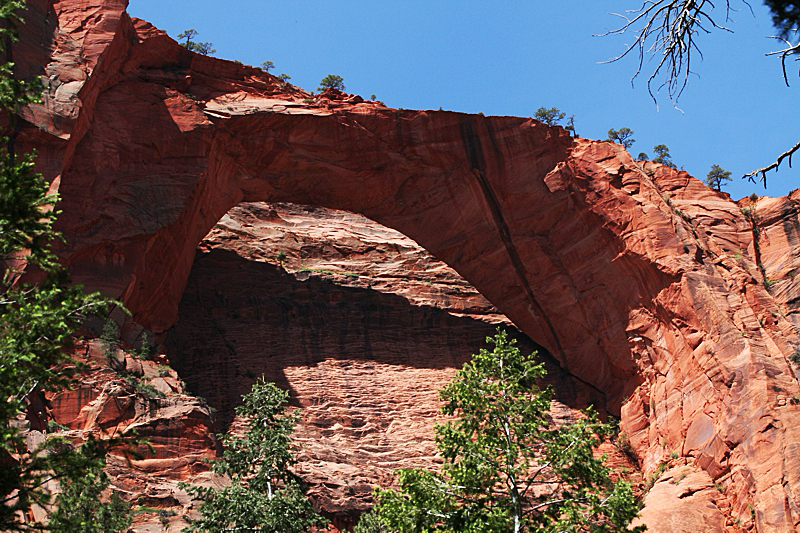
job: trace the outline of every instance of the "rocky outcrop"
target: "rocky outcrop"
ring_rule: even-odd
[[[785,306],[784,310],[787,318],[796,328],[800,327],[800,280],[797,276],[800,271],[800,190],[795,190],[786,198],[760,198],[755,201],[748,199],[740,202],[742,210],[746,213],[753,233],[758,235],[758,252],[755,246],[756,239],[752,240],[747,254],[753,257],[758,257],[771,295],[781,304]]]
[[[114,450],[107,458],[106,470],[110,476],[112,488],[123,500],[135,505],[134,532],[161,531],[164,521],[175,524],[175,531],[186,525],[185,517],[196,516],[195,504],[179,483],[190,479],[199,484],[213,480],[206,461],[217,457],[217,443],[211,407],[199,398],[185,393],[182,382],[162,354],[154,360],[142,360],[119,349],[112,350],[110,358],[101,342],[95,340],[77,342],[72,356],[84,366],[76,386],[71,389],[47,394],[43,407],[31,421],[28,439],[32,447],[42,441],[45,435],[60,435],[78,444],[90,438],[102,439],[134,433],[149,443],[136,448]]]
[[[646,524],[648,533],[692,533],[696,532],[721,533],[732,531],[745,531],[741,520],[735,523],[727,518],[723,511],[726,501],[723,489],[715,485],[707,473],[688,466],[677,466],[666,471],[654,484],[645,497],[644,508],[639,517],[632,525]],[[753,520],[748,520],[750,527]]]
[[[362,214],[409,237],[460,274],[522,331],[549,352],[563,370],[604,393],[609,412],[622,414],[622,425],[648,473],[674,453],[692,462],[727,490],[732,515],[760,531],[790,531],[800,523],[797,406],[800,389],[789,357],[795,352],[793,273],[791,247],[797,218],[793,200],[758,200],[758,233],[738,205],[679,171],[633,161],[620,146],[571,138],[565,131],[522,118],[477,116],[446,112],[394,110],[333,91],[313,98],[260,70],[190,53],[144,22],[131,20],[116,2],[99,3],[103,18],[84,10],[86,4],[65,0],[51,6],[42,0],[39,13],[57,13],[58,24],[33,28],[50,41],[51,59],[44,69],[59,69],[61,63],[78,65],[61,85],[51,82],[44,106],[27,111],[19,142],[26,146],[44,146],[42,166],[63,197],[58,225],[70,245],[59,250],[77,282],[125,301],[136,323],[160,334],[176,324],[198,243],[230,209],[241,202],[287,202],[328,207]],[[212,251],[217,262],[237,259]],[[38,128],[42,116],[54,118]]]

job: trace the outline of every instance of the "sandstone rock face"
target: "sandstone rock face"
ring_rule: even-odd
[[[643,512],[633,525],[645,524],[649,533],[693,533],[697,532],[718,533],[740,529],[731,524],[726,524],[726,515],[722,508],[725,504],[725,497],[714,485],[707,473],[687,466],[671,468],[661,475],[647,495]]]
[[[190,388],[219,410],[219,418],[226,426],[239,399],[261,375],[290,391],[292,404],[300,407],[303,419],[295,435],[299,448],[296,472],[312,485],[311,494],[316,504],[340,528],[353,526],[359,513],[371,507],[373,487],[391,485],[393,469],[435,466],[438,462],[433,441],[433,423],[440,420],[437,392],[452,379],[455,371],[493,335],[497,324],[516,332],[511,323],[459,276],[404,235],[348,212],[284,204],[244,203],[227,213],[200,244],[179,312],[182,320],[169,332],[166,342],[172,364]],[[561,370],[545,352],[539,352],[548,369],[547,383],[556,390],[553,417],[563,424],[579,416],[576,411],[595,404],[604,415],[605,395]],[[538,348],[527,337],[517,334],[521,349],[529,353]],[[634,468],[611,446],[608,451],[620,467]],[[240,430],[242,421],[234,420],[233,431]]]
[[[796,343],[793,250],[797,224],[795,198],[757,200],[757,233],[738,205],[679,171],[634,162],[619,146],[571,138],[566,132],[522,118],[473,116],[446,112],[394,110],[332,91],[308,103],[308,95],[256,69],[190,53],[145,22],[130,20],[119,2],[97,0],[95,9],[75,0],[41,2],[34,34],[48,38],[50,59],[20,67],[28,70],[75,67],[50,85],[45,106],[22,113],[30,124],[19,134],[22,146],[43,148],[41,166],[63,197],[59,226],[70,245],[59,250],[77,282],[124,300],[138,324],[159,333],[175,325],[198,243],[230,209],[241,202],[290,202],[357,212],[406,235],[459,273],[523,332],[548,351],[563,369],[605,394],[608,411],[618,412],[647,473],[673,453],[689,459],[727,490],[735,518],[751,517],[757,531],[790,531],[799,524],[798,381],[789,359]],[[214,260],[235,259],[220,252],[211,252]]]
[[[769,291],[776,301],[786,306],[785,311],[788,319],[796,328],[800,326],[800,280],[797,276],[800,271],[800,212],[800,190],[795,190],[786,198],[761,198],[755,202],[747,200],[740,202],[742,209],[749,210],[751,214],[750,225],[757,230],[759,235],[759,247],[758,254],[770,287]],[[751,244],[748,250],[751,256],[756,257],[755,245]]]
[[[106,469],[111,479],[111,487],[122,499],[135,505],[148,507],[152,510],[134,514],[134,531],[162,531],[162,521],[153,508],[161,510],[178,531],[187,524],[181,517],[194,514],[193,501],[179,486],[179,482],[191,479],[199,483],[207,482],[210,475],[206,461],[216,457],[217,445],[209,406],[194,396],[185,394],[181,381],[163,358],[159,361],[142,361],[120,350],[115,353],[115,370],[110,368],[99,341],[77,343],[74,358],[88,366],[76,388],[48,395],[46,408],[39,413],[40,420],[32,422],[31,427],[39,427],[41,431],[30,431],[31,437],[41,442],[44,432],[64,436],[77,443],[86,441],[90,437],[101,439],[132,431],[149,440],[150,446],[136,450],[142,457],[131,461],[122,452],[108,455]]]

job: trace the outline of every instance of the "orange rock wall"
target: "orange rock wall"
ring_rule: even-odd
[[[409,236],[464,277],[532,339],[546,348],[565,370],[605,392],[610,412],[621,411],[622,424],[649,472],[673,452],[690,459],[730,492],[734,514],[759,531],[790,531],[800,523],[798,432],[797,377],[787,358],[794,353],[792,260],[797,218],[793,199],[759,200],[758,254],[752,226],[736,204],[681,172],[634,162],[620,146],[571,138],[565,131],[522,118],[477,116],[446,112],[393,110],[333,91],[314,99],[257,69],[190,53],[146,23],[130,20],[120,3],[97,0],[96,9],[74,0],[45,4],[38,13],[57,13],[59,28],[42,32],[56,36],[46,71],[65,61],[76,66],[66,80],[88,76],[72,98],[51,83],[44,105],[27,111],[20,143],[28,147],[46,145],[44,167],[63,197],[58,225],[70,245],[59,250],[77,282],[124,300],[139,325],[160,333],[175,324],[197,244],[227,211],[242,201],[284,201],[343,209],[364,215]],[[776,299],[764,287],[761,266],[778,291]],[[55,45],[72,38],[71,56]],[[98,10],[109,15],[95,25]]]
[[[221,429],[231,423],[234,408],[258,376],[262,376],[289,391],[292,404],[301,408],[302,420],[295,433],[298,462],[294,469],[310,486],[311,499],[341,528],[354,525],[359,513],[371,507],[374,486],[389,486],[396,468],[436,468],[433,423],[440,420],[438,393],[453,377],[456,370],[485,344],[499,324],[509,331],[526,354],[538,348],[454,271],[432,257],[409,238],[358,215],[316,207],[282,204],[242,203],[224,216],[200,244],[179,309],[180,322],[168,331],[165,342],[171,362],[189,388],[217,409]],[[552,358],[540,350],[539,361],[544,361],[549,374],[542,386],[554,386],[553,418],[562,424],[575,419],[577,410],[594,405],[604,417],[605,395],[560,369]],[[615,466],[634,469],[622,454],[608,445]],[[232,420],[233,431],[242,427],[241,420]]]

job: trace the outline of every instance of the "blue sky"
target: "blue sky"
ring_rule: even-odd
[[[638,8],[638,0],[562,0],[558,1],[510,0],[499,2],[464,0],[389,1],[243,0],[227,4],[209,0],[130,0],[129,14],[147,20],[174,37],[189,27],[200,32],[196,40],[213,42],[216,56],[257,66],[267,59],[275,63],[273,74],[287,73],[293,84],[314,91],[323,77],[332,73],[343,77],[348,91],[368,98],[373,94],[391,108],[440,109],[491,115],[532,116],[540,106],[555,107],[575,117],[577,131],[582,137],[605,140],[609,128],[631,127],[636,141],[630,152],[653,154],[653,145],[666,143],[676,165],[702,180],[715,163],[732,172],[733,181],[722,188],[736,199],[755,193],[779,197],[800,186],[800,152],[793,170],[784,163],[778,172],[768,174],[768,188],[739,179],[742,174],[769,164],[800,139],[798,99],[800,89],[797,62],[789,62],[790,88],[783,82],[779,60],[763,55],[779,48],[780,42],[766,37],[774,34],[769,11],[757,0],[752,0],[753,14],[741,0],[730,0],[736,10],[726,24],[734,33],[718,31],[697,36],[704,59],[696,58],[690,83],[678,103],[683,112],[676,110],[665,93],[659,96],[657,107],[647,92],[644,76],[630,85],[638,63],[633,56],[612,64],[600,64],[622,52],[633,35],[593,37],[618,26],[620,20],[608,13]]]

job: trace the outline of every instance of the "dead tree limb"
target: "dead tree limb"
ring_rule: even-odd
[[[787,48],[765,54],[767,56],[779,55],[781,58],[783,75],[787,88],[789,85],[786,67],[786,60],[788,56],[793,55],[797,56],[800,52],[800,41],[798,44],[792,45],[790,41],[782,37],[771,36],[769,37],[785,41]],[[796,60],[800,60],[800,55],[794,59]]]
[[[766,173],[773,169],[777,170],[779,166],[783,161],[784,159],[788,158],[788,165],[790,169],[792,166],[792,155],[800,149],[800,141],[793,147],[780,155],[775,162],[763,168],[758,169],[744,175],[743,178],[749,179],[754,184],[759,173],[761,175],[760,179],[766,188]]]
[[[730,29],[718,23],[711,13],[716,5],[710,0],[645,0],[640,9],[628,11],[623,14],[610,13],[625,20],[623,25],[598,36],[604,36],[629,32],[635,35],[633,43],[627,46],[622,54],[603,63],[608,63],[618,61],[635,51],[638,55],[639,66],[631,81],[633,82],[643,70],[646,55],[661,56],[655,69],[647,81],[648,92],[654,100],[653,83],[661,74],[666,80],[658,86],[657,93],[662,87],[667,86],[669,98],[675,103],[688,83],[694,53],[699,54],[702,60],[702,54],[695,41],[699,32],[710,33],[712,28],[730,32]],[[725,0],[725,21],[730,20],[731,7],[730,0]],[[749,7],[747,1],[741,0]]]

